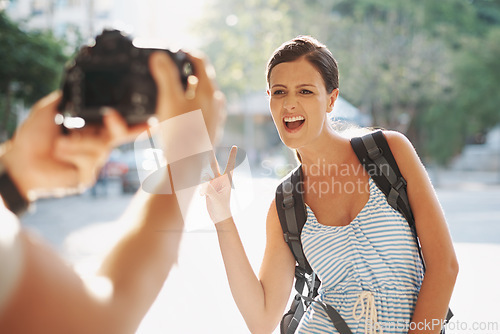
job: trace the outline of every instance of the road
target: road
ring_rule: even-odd
[[[460,273],[450,306],[456,315],[446,333],[500,333],[500,289],[498,285],[500,274],[500,186],[473,182],[442,182],[436,191],[446,215],[460,264]],[[138,334],[165,333],[248,333],[229,291],[215,231],[209,220],[201,197],[195,196],[188,217],[179,256],[178,264],[171,272],[159,296],[138,329]],[[76,270],[83,274],[91,272],[97,268],[100,259],[122,232],[126,223],[118,219],[132,199],[132,195],[121,195],[118,189],[112,185],[107,196],[92,197],[89,193],[61,199],[44,200],[37,203],[36,211],[23,216],[23,224],[45,237]],[[234,215],[252,267],[258,271],[265,244],[265,216],[277,183],[276,179],[256,178],[252,180],[253,191],[250,195],[251,203]],[[496,329],[480,331],[471,328],[475,323],[487,326],[490,321]]]

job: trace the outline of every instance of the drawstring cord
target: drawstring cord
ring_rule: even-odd
[[[365,318],[365,334],[376,334],[378,330],[379,334],[383,334],[382,328],[378,322],[374,294],[370,291],[363,291],[359,296],[353,308],[353,318],[357,321],[361,320],[364,314]],[[358,315],[357,312],[358,306],[361,306],[361,311]]]

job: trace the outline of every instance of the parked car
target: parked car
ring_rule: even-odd
[[[127,171],[121,175],[122,193],[132,193],[138,190],[144,180],[152,173],[166,164],[163,155],[160,150],[148,149],[141,149],[131,150],[123,153],[120,160],[128,166]],[[160,164],[160,166],[156,165]]]
[[[137,169],[135,155],[133,150],[122,153],[121,159],[122,163],[126,164],[127,168],[127,171],[121,175],[121,185],[122,193],[133,193],[137,191],[140,186],[140,180]]]

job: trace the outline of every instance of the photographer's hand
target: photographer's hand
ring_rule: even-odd
[[[187,91],[184,91],[179,79],[179,72],[177,67],[167,54],[163,52],[154,52],[150,58],[150,66],[151,72],[156,81],[158,89],[158,95],[157,116],[160,122],[179,115],[195,110],[201,109],[207,130],[213,144],[216,142],[225,119],[225,99],[223,94],[218,89],[215,80],[215,72],[208,62],[201,56],[188,55],[193,64],[196,80],[188,85]]]
[[[61,97],[60,92],[55,92],[40,100],[34,105],[28,118],[18,129],[12,140],[5,144],[5,152],[1,158],[14,182],[23,196],[30,200],[35,200],[40,197],[49,196],[59,196],[80,191],[94,182],[99,169],[105,162],[112,148],[132,138],[146,129],[146,125],[141,125],[128,128],[122,117],[115,110],[110,110],[103,118],[104,125],[99,127],[87,126],[81,129],[74,129],[67,135],[62,135],[60,126],[56,125],[54,120],[57,113],[56,109]]]
[[[190,195],[189,191],[171,194],[147,193],[139,189],[123,219],[130,221],[129,229],[105,257],[96,277],[83,280],[65,262],[58,258],[51,248],[38,241],[21,228],[20,237],[24,261],[21,276],[10,301],[0,313],[0,332],[19,333],[130,333],[134,332],[158,295],[170,270],[177,261],[178,252],[183,226],[180,197],[185,205],[189,204]],[[40,101],[34,108],[30,117],[6,146],[6,151],[0,158],[24,195],[39,189],[70,189],[87,184],[93,180],[95,171],[104,160],[111,147],[130,137],[147,129],[146,125],[129,129],[117,113],[110,111],[104,118],[104,127],[99,129],[88,127],[78,130],[72,130],[68,136],[61,135],[60,128],[53,123],[61,93],[56,93]],[[166,55],[159,53],[150,58],[151,69],[158,88],[157,117],[161,122],[200,108],[204,113],[196,112],[197,123],[206,127],[205,137],[214,140],[217,128],[220,123],[223,98],[206,72],[204,60],[192,57],[198,81],[193,94],[186,96],[180,83],[177,69]],[[164,138],[165,148],[179,146],[186,151],[185,136],[195,144],[201,133],[193,132]],[[179,173],[188,178],[201,172],[201,164],[191,164],[189,171],[180,168]],[[41,306],[40,301],[51,300]]]
[[[135,213],[133,209],[125,215],[129,219],[136,221],[135,225],[117,245],[104,261],[98,273],[115,282],[113,302],[119,306],[115,319],[125,319],[130,323],[139,322],[157,296],[170,270],[177,262],[178,252],[184,226],[184,213],[189,207],[194,189],[178,189],[174,188],[174,193],[166,192],[145,192],[141,186],[130,207],[138,209]],[[171,163],[182,161],[181,155],[189,157],[200,152],[200,144],[204,149],[214,138],[222,116],[223,95],[215,89],[215,83],[209,76],[205,68],[205,62],[199,58],[192,58],[198,80],[194,96],[186,96],[179,79],[179,73],[173,61],[162,51],[153,53],[150,59],[150,69],[158,88],[158,96],[156,116],[162,124],[154,128],[162,131],[162,144],[170,172],[162,176],[167,182],[171,181],[175,184],[179,178],[192,180],[200,175],[203,167],[202,161],[193,161],[172,167]],[[189,113],[200,108],[204,113],[199,112]],[[200,131],[190,131],[194,125]]]

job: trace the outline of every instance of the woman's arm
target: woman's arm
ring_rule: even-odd
[[[294,267],[295,261],[289,249],[284,240],[274,201],[269,209],[266,224],[266,247],[259,277],[256,276],[246,254],[230,211],[231,177],[237,150],[233,146],[225,173],[221,175],[215,157],[212,158],[212,169],[216,177],[206,184],[205,191],[208,210],[211,218],[215,224],[218,235],[219,243],[232,295],[248,327],[252,333],[271,333],[278,323],[289,298],[294,276]]]
[[[410,330],[409,333],[439,333],[447,313],[448,307],[458,272],[458,263],[444,214],[425,169],[409,140],[402,134],[395,132],[385,132],[392,152],[401,171],[408,184],[407,189],[410,203],[414,216],[418,235],[426,267],[426,271],[412,319],[415,330]]]
[[[294,276],[294,267],[295,261],[288,247],[284,241],[282,232],[277,215],[274,200],[268,212],[266,227],[266,247],[262,264],[260,270],[259,277],[256,276],[249,262],[232,218],[228,219],[216,224],[220,247],[223,258],[230,287],[234,299],[251,332],[256,333],[271,333],[279,322],[289,298]]]

